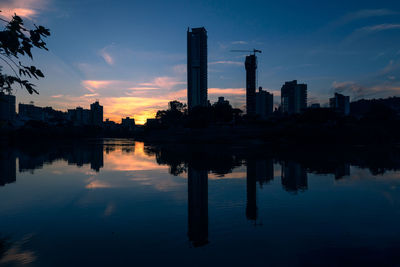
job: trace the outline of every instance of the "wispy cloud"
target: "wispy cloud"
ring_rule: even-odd
[[[360,10],[348,14],[331,23],[329,26],[331,28],[342,26],[357,20],[370,18],[373,17],[379,17],[393,15],[399,14],[399,12],[393,10],[387,9],[362,9],[364,10]]]
[[[223,64],[228,65],[243,66],[244,64],[243,62],[233,61],[213,61],[215,62],[210,62],[207,64],[212,65]]]
[[[237,41],[230,42],[233,44],[238,44],[243,45],[248,44],[248,42],[241,40]]]
[[[183,85],[187,83],[184,81],[182,81],[175,77],[165,76],[160,76],[162,77],[157,77],[152,80],[151,82],[139,83],[140,86],[146,86],[155,87],[161,89],[172,89],[178,85]]]
[[[65,96],[61,94],[57,95],[53,95],[50,97],[55,98],[59,98]]]
[[[377,24],[379,25],[375,25],[363,27],[356,30],[344,40],[344,43],[350,43],[355,41],[368,35],[384,31],[391,30],[400,30],[400,24]]]
[[[10,248],[4,252],[0,260],[0,264],[3,265],[15,265],[17,266],[28,265],[36,260],[37,257],[35,252],[28,250],[24,250],[24,248],[28,242],[30,242],[31,239],[33,235],[32,234],[24,237],[23,239],[12,244]]]
[[[351,96],[352,99],[355,100],[366,98],[381,97],[387,97],[400,94],[400,85],[385,83],[377,85],[363,85],[353,81],[337,82],[335,81],[332,85],[332,90],[335,92],[346,94]]]
[[[107,50],[108,50],[109,46],[104,48],[99,51],[100,56],[104,59],[107,64],[112,66],[113,64],[114,66],[115,60]]]
[[[0,15],[9,19],[15,14],[19,15],[18,16],[30,19],[34,19],[47,7],[48,1],[44,0],[4,0],[0,2],[0,9],[1,11]]]

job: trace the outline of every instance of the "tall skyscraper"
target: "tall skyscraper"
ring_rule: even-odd
[[[256,79],[257,59],[255,54],[253,55],[246,56],[245,64],[246,72],[246,113],[249,115],[255,115],[256,111]]]
[[[206,28],[203,27],[199,28],[192,28],[192,30],[188,29],[187,34],[187,97],[189,111],[196,106],[200,106],[207,107],[207,33]]]
[[[289,82],[285,82],[281,89],[281,101],[282,109],[283,113],[286,113],[290,115],[300,113],[307,108],[307,84],[298,84],[296,79]]]

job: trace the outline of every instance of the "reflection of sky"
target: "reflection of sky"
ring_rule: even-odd
[[[243,107],[245,80],[243,61],[245,53],[230,53],[231,49],[260,49],[264,52],[259,57],[259,85],[275,93],[275,102],[279,102],[279,90],[284,81],[296,79],[309,85],[310,102],[318,101],[325,103],[334,90],[342,91],[355,98],[397,95],[400,87],[399,81],[400,53],[399,49],[400,7],[399,1],[387,0],[378,2],[353,0],[344,2],[289,1],[285,2],[256,0],[248,1],[193,1],[189,3],[179,0],[167,1],[120,1],[116,4],[111,4],[107,1],[17,0],[2,0],[0,4],[3,16],[8,16],[15,12],[27,19],[27,25],[42,24],[53,30],[48,42],[50,53],[35,51],[35,62],[45,73],[46,79],[36,82],[41,95],[29,96],[21,90],[17,91],[17,102],[35,101],[40,106],[52,105],[57,108],[64,109],[80,105],[86,107],[97,98],[104,106],[105,117],[118,121],[125,116],[133,116],[140,124],[158,109],[167,107],[167,101],[174,99],[186,101],[186,27],[204,26],[208,29],[209,73],[209,97],[213,101],[223,94],[237,107]]]
[[[187,172],[178,178],[168,173],[168,166],[158,166],[154,157],[146,155],[142,143],[135,143],[134,147],[115,145],[110,149],[104,151],[104,167],[97,173],[91,170],[89,165],[78,167],[61,160],[47,165],[31,174],[27,172],[17,173],[17,181],[0,188],[0,236],[10,236],[15,243],[7,250],[9,256],[2,259],[0,263],[18,263],[31,261],[38,266],[55,266],[62,259],[61,265],[75,266],[85,258],[92,264],[118,265],[114,259],[119,259],[126,263],[135,260],[136,265],[173,263],[178,258],[181,265],[190,265],[193,261],[206,266],[205,258],[233,265],[244,265],[249,258],[260,265],[294,265],[296,260],[316,250],[330,251],[330,249],[339,247],[347,249],[368,248],[371,252],[393,246],[400,237],[399,222],[400,195],[399,190],[400,182],[398,173],[390,172],[375,177],[367,170],[351,167],[351,175],[335,181],[334,175],[308,174],[308,190],[293,195],[283,190],[281,180],[281,166],[274,163],[274,179],[261,187],[257,181],[256,195],[258,215],[257,226],[246,219],[246,166],[240,166],[222,177],[210,173],[208,184],[209,245],[198,249],[189,249],[187,235],[188,203]]]

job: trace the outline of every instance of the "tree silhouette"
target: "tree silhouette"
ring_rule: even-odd
[[[3,69],[0,65],[0,91],[12,92],[12,84],[19,84],[21,88],[25,88],[30,94],[34,93],[38,94],[34,84],[30,83],[26,78],[43,78],[44,76],[41,70],[34,66],[27,66],[22,64],[18,59],[22,56],[27,56],[33,60],[32,48],[36,47],[36,48],[48,50],[43,39],[50,36],[50,30],[42,26],[38,26],[34,25],[35,29],[29,29],[25,27],[22,19],[15,14],[10,21],[5,20],[0,18],[0,22],[4,24],[4,29],[0,33],[0,60],[8,66],[13,73],[14,74],[10,75],[3,73]]]

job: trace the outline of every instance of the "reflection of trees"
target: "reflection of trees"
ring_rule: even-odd
[[[14,183],[16,180],[16,156],[14,151],[10,149],[0,149],[0,186],[3,186],[10,183]]]
[[[229,147],[213,146],[183,145],[173,145],[169,146],[151,146],[145,147],[145,153],[148,155],[155,156],[157,163],[161,165],[168,165],[170,168],[170,174],[177,175],[188,171],[188,163],[195,168],[213,172],[218,175],[223,175],[231,172],[236,167],[240,166],[242,162],[237,156],[229,150]]]
[[[98,172],[104,165],[104,159],[103,152],[104,148],[103,144],[89,143],[85,142],[63,143],[54,142],[54,143],[49,142],[45,144],[41,143],[25,145],[20,145],[12,149],[19,160],[19,172],[31,171],[42,168],[44,164],[50,164],[57,160],[63,159],[72,165],[82,166],[86,164],[90,164],[90,168]]]
[[[198,169],[203,169],[221,176],[228,173],[245,162],[254,162],[250,167],[250,174],[254,172],[255,178],[261,185],[273,179],[273,162],[281,162],[283,174],[282,186],[289,191],[307,190],[307,173],[326,174],[334,174],[336,180],[350,175],[350,166],[356,166],[362,168],[367,168],[375,175],[391,170],[400,170],[400,150],[388,147],[373,148],[357,147],[303,147],[299,146],[283,147],[278,147],[263,145],[252,146],[206,145],[163,145],[145,146],[145,153],[155,157],[158,164],[170,166],[170,174],[178,175],[187,171],[188,164]]]

